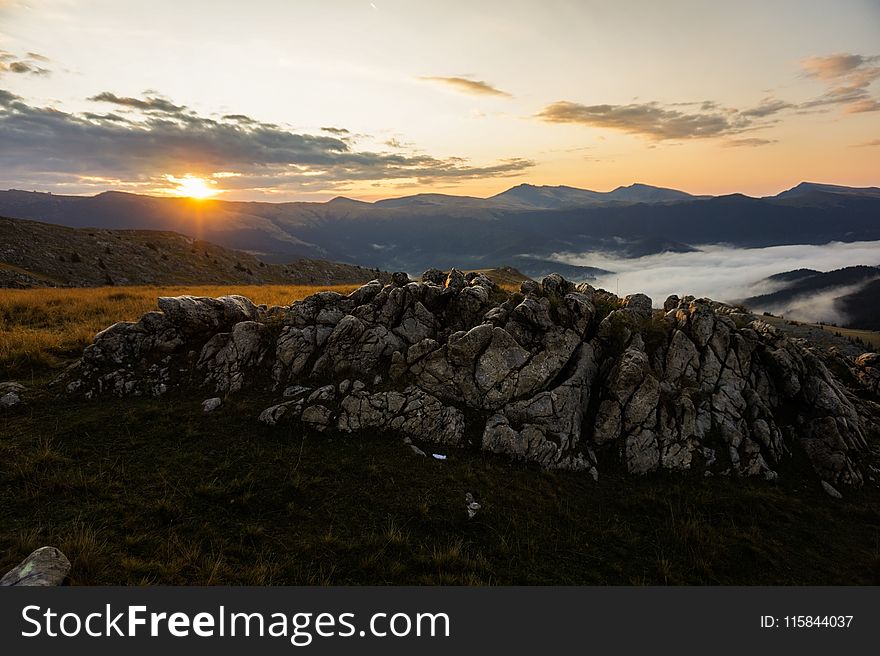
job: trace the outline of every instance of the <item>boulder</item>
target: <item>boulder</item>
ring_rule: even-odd
[[[159,297],[158,306],[173,326],[185,334],[192,334],[216,330],[231,326],[242,321],[256,321],[259,317],[259,308],[248,299],[242,296],[233,295],[214,298],[188,296],[170,297]]]
[[[396,272],[392,274],[392,284],[398,287],[402,287],[409,284],[410,280],[408,274],[404,272]]]
[[[424,282],[428,282],[440,285],[444,285],[447,278],[447,273],[436,268],[432,268],[425,271],[422,275],[422,279]]]
[[[67,577],[71,568],[71,564],[65,555],[57,548],[50,546],[44,546],[34,551],[18,565],[0,578],[0,587],[14,586],[45,587],[61,585]]]

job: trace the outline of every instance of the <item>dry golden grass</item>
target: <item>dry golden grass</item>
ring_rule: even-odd
[[[867,345],[876,349],[880,347],[880,332],[867,330],[843,328],[832,326],[820,326],[816,325],[824,330],[827,330],[852,340],[860,340]]]
[[[321,286],[264,285],[243,286],[141,286],[123,287],[6,289],[0,290],[0,380],[34,375],[63,365],[90,343],[97,332],[118,321],[134,321],[147,311],[157,309],[156,301],[159,296],[193,295],[214,297],[231,294],[244,295],[258,304],[285,305],[319,291],[336,291],[347,294],[358,285]]]

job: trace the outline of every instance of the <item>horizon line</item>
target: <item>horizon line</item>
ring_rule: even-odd
[[[521,183],[505,188],[501,191],[484,197],[464,194],[424,191],[411,194],[398,195],[366,200],[352,196],[338,195],[322,200],[297,199],[293,200],[274,200],[256,199],[246,200],[216,197],[225,192],[221,189],[216,196],[204,198],[194,198],[189,196],[157,193],[142,193],[110,188],[94,193],[60,193],[51,191],[29,190],[12,187],[0,191],[5,192],[14,192],[83,198],[95,198],[106,193],[114,193],[161,199],[175,199],[194,200],[201,203],[216,201],[228,202],[277,204],[294,203],[326,204],[335,200],[347,200],[371,205],[379,202],[428,195],[446,196],[452,198],[470,198],[478,200],[488,200],[519,187],[550,188],[564,188],[587,192],[607,194],[617,190],[640,186],[685,193],[697,199],[704,198],[717,198],[738,195],[756,199],[771,198],[804,184],[864,190],[880,189],[880,182],[875,186],[857,186],[833,183],[802,180],[792,185],[784,187],[775,194],[755,196],[739,191],[734,191],[718,194],[705,194],[695,193],[676,187],[668,187],[635,181],[627,185],[618,185],[606,191],[564,184],[545,184]]]

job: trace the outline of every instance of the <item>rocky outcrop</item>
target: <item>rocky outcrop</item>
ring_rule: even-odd
[[[480,449],[548,467],[582,470],[597,478],[603,458],[618,460],[630,473],[641,474],[662,469],[775,479],[797,452],[807,459],[820,479],[831,485],[859,485],[875,475],[871,461],[877,415],[878,355],[832,361],[807,343],[787,338],[778,329],[743,311],[706,299],[670,297],[658,311],[643,293],[620,298],[585,284],[575,286],[558,275],[523,283],[519,293],[503,293],[487,276],[429,270],[418,283],[398,273],[387,286],[375,280],[346,295],[325,291],[282,308],[260,308],[241,297],[159,299],[160,312],[147,313],[139,322],[117,324],[100,333],[63,380],[70,394],[162,395],[174,390],[199,389],[224,395],[249,390],[272,392],[277,399],[257,417],[264,424],[292,423],[314,433],[397,433],[409,440]],[[850,388],[833,371],[843,368]]]

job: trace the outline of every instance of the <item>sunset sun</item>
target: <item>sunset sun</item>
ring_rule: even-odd
[[[188,175],[181,178],[177,178],[172,176],[168,176],[169,181],[178,184],[173,190],[177,195],[197,199],[204,199],[209,198],[220,192],[211,186],[215,182]]]

